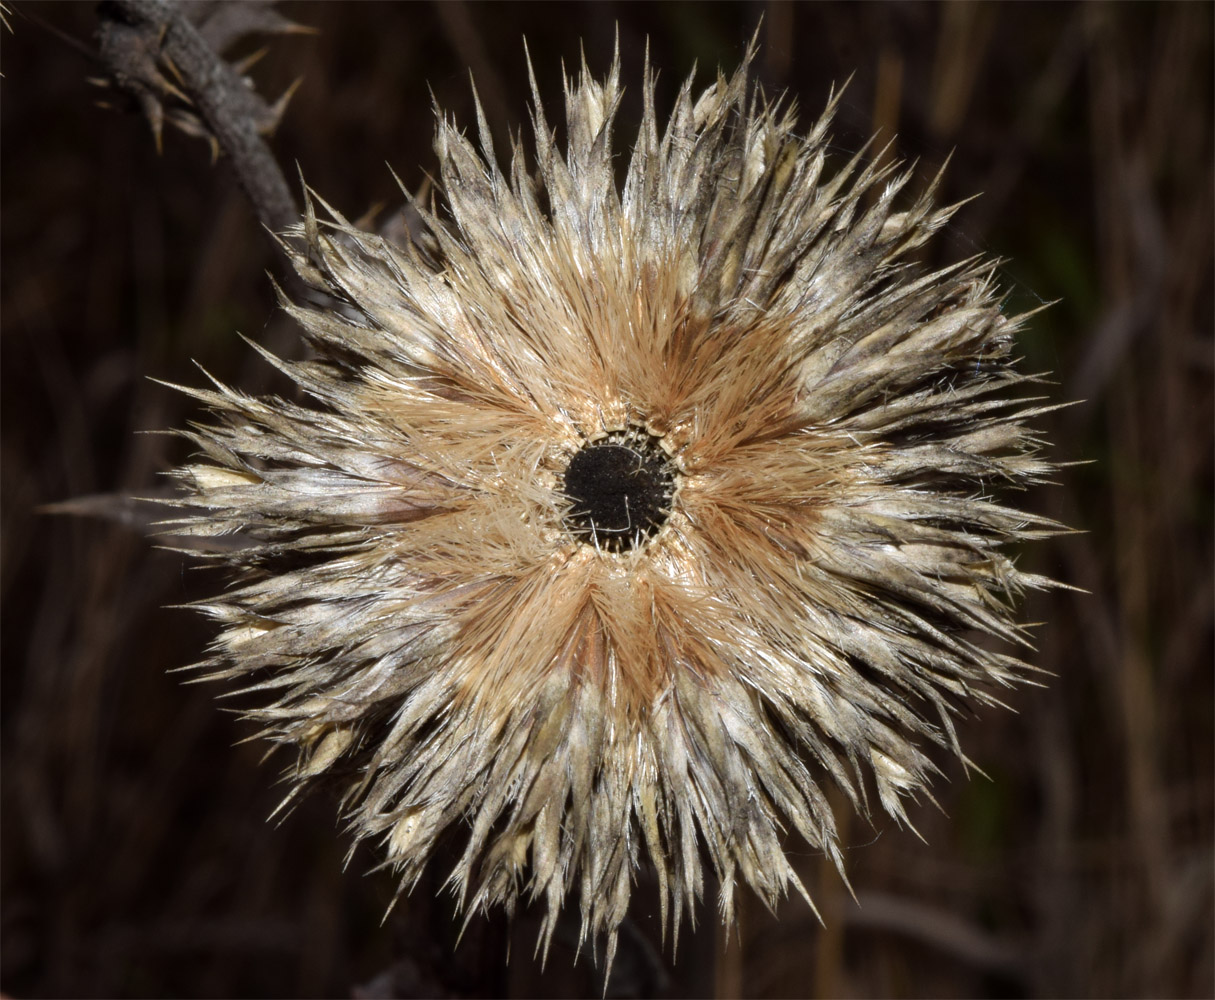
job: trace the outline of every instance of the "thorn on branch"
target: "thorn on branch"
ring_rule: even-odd
[[[230,65],[220,53],[247,34],[311,32],[281,15],[263,0],[235,4],[206,2],[179,4],[158,0],[107,0],[98,6],[100,53],[117,86],[133,98],[150,124],[159,152],[165,121],[185,132],[208,140],[214,160],[222,151],[264,227],[272,233],[281,233],[299,220],[299,212],[290,189],[265,139],[274,133],[299,82],[295,82],[273,105],[265,102],[241,75],[247,64]]]

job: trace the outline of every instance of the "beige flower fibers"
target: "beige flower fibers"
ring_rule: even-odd
[[[748,82],[748,60],[697,96],[685,82],[667,123],[657,120],[652,74],[643,79],[644,118],[628,159],[619,159],[611,130],[621,94],[618,62],[601,83],[585,70],[567,85],[564,149],[535,99],[533,155],[516,148],[504,174],[479,116],[479,146],[443,117],[436,130],[440,204],[422,212],[427,235],[403,247],[308,208],[293,263],[331,305],[283,304],[305,330],[315,361],[268,359],[298,385],[307,403],[199,390],[215,421],[185,433],[201,454],[177,473],[187,490],[177,531],[210,538],[238,585],[201,606],[223,629],[203,667],[261,700],[248,714],[272,741],[299,749],[292,795],[333,769],[348,783],[343,806],[355,839],[376,838],[408,889],[444,833],[466,846],[451,879],[467,909],[541,898],[545,950],[566,895],[577,889],[584,936],[605,937],[609,963],[638,866],[653,865],[673,931],[701,894],[706,860],[720,881],[725,919],[740,880],[771,905],[799,882],[782,846],[787,829],[842,864],[823,784],[832,782],[865,811],[868,787],[897,821],[934,769],[925,749],[958,748],[952,718],[964,701],[988,704],[1029,667],[983,638],[1025,643],[1011,606],[1020,591],[1050,582],[1017,570],[1007,550],[1055,526],[994,501],[992,487],[1037,482],[1052,470],[1025,421],[1039,411],[1009,359],[1020,317],[1002,315],[989,262],[973,260],[924,274],[908,257],[951,217],[926,194],[896,209],[910,173],[851,161],[829,166],[825,138],[834,102],[805,138],[794,133],[795,110],[765,101]]]

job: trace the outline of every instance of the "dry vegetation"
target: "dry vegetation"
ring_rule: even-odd
[[[921,834],[852,820],[845,834],[857,907],[823,858],[802,854],[796,864],[824,910],[825,930],[797,899],[772,916],[751,898],[727,947],[709,914],[674,959],[658,939],[653,887],[638,886],[609,995],[900,996],[1210,996],[1215,989],[1213,820],[1212,333],[1212,6],[604,5],[321,5],[284,8],[320,34],[279,38],[253,72],[262,93],[276,96],[299,74],[305,79],[273,143],[282,163],[299,162],[312,185],[349,216],[399,200],[386,160],[412,189],[433,163],[428,85],[443,106],[470,122],[469,66],[500,137],[525,120],[524,33],[547,101],[559,102],[559,59],[606,66],[618,24],[626,79],[637,80],[647,36],[669,100],[690,64],[732,66],[763,12],[762,79],[771,90],[791,89],[810,114],[855,69],[834,134],[842,152],[857,149],[876,129],[928,175],[953,150],[944,197],[985,193],[960,213],[937,253],[956,258],[983,250],[1008,258],[1003,273],[1014,309],[1059,299],[1021,338],[1026,367],[1055,372],[1057,398],[1085,401],[1051,416],[1047,430],[1060,460],[1084,462],[1029,498],[1035,509],[1085,530],[1026,552],[1021,565],[1089,590],[1035,596],[1026,613],[1041,625],[1036,664],[1057,676],[1009,696],[1016,713],[986,712],[960,726],[963,746],[989,777],[966,779],[957,763],[913,818]],[[2,404],[3,816],[0,987],[8,996],[597,995],[601,986],[585,955],[573,964],[576,919],[558,930],[546,972],[531,960],[535,917],[473,919],[461,943],[437,873],[379,924],[394,885],[361,850],[345,875],[333,800],[315,794],[278,827],[263,822],[280,796],[275,767],[205,688],[164,673],[199,658],[210,631],[191,614],[167,609],[217,586],[146,540],[141,509],[98,500],[105,517],[46,516],[37,507],[76,496],[153,494],[185,445],[140,431],[183,425],[193,405],[145,378],[197,383],[191,359],[246,391],[284,388],[235,335],[237,329],[287,355],[300,350],[263,273],[279,266],[238,189],[202,143],[169,131],[159,158],[142,120],[91,106],[93,5],[18,4],[3,40]]]

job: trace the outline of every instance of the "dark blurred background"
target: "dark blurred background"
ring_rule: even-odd
[[[758,73],[767,89],[796,94],[808,125],[835,84],[851,77],[833,134],[842,157],[876,133],[918,166],[920,185],[952,151],[943,198],[980,193],[930,252],[931,264],[983,252],[998,256],[1011,310],[1053,302],[1020,337],[1025,368],[1053,372],[1052,399],[1084,401],[1041,421],[1058,460],[1078,463],[1024,502],[1083,531],[1025,551],[1020,565],[1081,588],[1031,596],[1024,617],[1040,624],[1033,662],[1054,676],[960,726],[961,742],[986,779],[945,758],[935,798],[912,812],[919,833],[840,814],[856,904],[821,856],[796,854],[826,927],[796,898],[773,915],[745,894],[736,936],[718,932],[711,899],[675,954],[659,937],[654,888],[642,873],[609,996],[1211,996],[1215,989],[1213,820],[1212,335],[1212,5],[635,4],[284,4],[281,10],[318,33],[277,37],[250,75],[268,98],[304,77],[272,148],[349,217],[401,202],[387,163],[415,190],[433,166],[431,97],[470,124],[470,67],[500,142],[526,121],[525,35],[552,118],[559,119],[561,64],[606,70],[617,32],[626,82],[638,81],[647,38],[665,102],[696,62],[702,85],[718,65],[732,69],[762,18]],[[604,985],[585,948],[576,963],[576,903],[543,972],[532,957],[536,916],[473,918],[462,939],[438,868],[381,923],[394,883],[362,848],[347,867],[334,797],[316,793],[278,826],[265,821],[284,790],[248,727],[216,706],[217,689],[165,673],[199,658],[211,631],[195,614],[168,608],[220,586],[146,538],[146,514],[108,499],[94,502],[107,517],[48,516],[38,507],[68,498],[156,493],[186,445],[145,431],[184,425],[197,408],[148,377],[199,385],[193,362],[248,392],[275,385],[237,332],[299,355],[265,273],[280,266],[223,162],[212,167],[206,143],[167,129],[161,156],[140,116],[95,108],[94,6],[16,2],[1,40],[2,257],[2,849],[0,988],[9,996],[598,996]],[[640,112],[634,85],[622,113],[622,141]]]

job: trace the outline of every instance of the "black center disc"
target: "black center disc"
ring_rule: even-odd
[[[585,445],[571,460],[563,478],[563,492],[571,503],[566,523],[570,531],[581,540],[612,552],[621,552],[639,545],[658,532],[668,519],[675,486],[675,469],[655,438],[641,431],[621,431]]]

